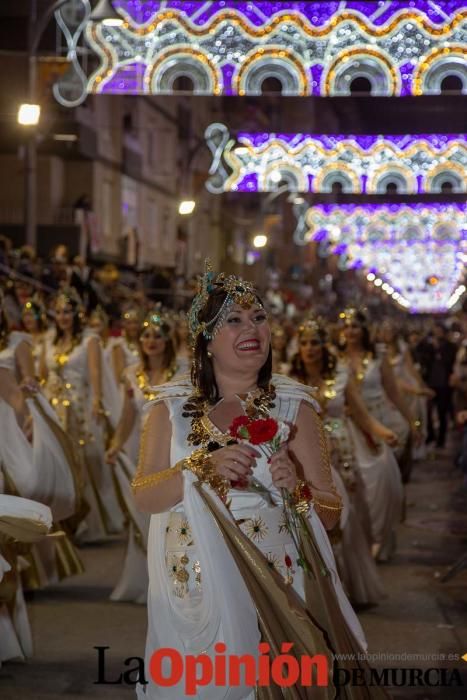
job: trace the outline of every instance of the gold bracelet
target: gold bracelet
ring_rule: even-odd
[[[188,469],[197,477],[200,482],[208,484],[218,495],[225,503],[228,492],[231,487],[230,481],[218,473],[215,469],[210,457],[210,453],[203,448],[199,448],[183,461],[183,469]]]
[[[313,494],[309,482],[302,480],[298,480],[294,489],[290,494],[291,505],[293,506],[298,513],[306,515],[308,513],[310,506],[313,501]]]
[[[137,473],[131,483],[131,488],[135,494],[138,489],[142,489],[154,486],[172,477],[177,473],[181,472],[183,461],[180,461],[173,467],[160,471],[146,475]]]
[[[320,500],[314,499],[315,506],[317,509],[335,511],[342,511],[343,507],[342,500],[337,494],[335,495],[339,498],[339,502],[336,504],[330,504]]]

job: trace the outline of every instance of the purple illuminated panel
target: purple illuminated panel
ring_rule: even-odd
[[[279,183],[274,179],[279,172],[281,180],[291,183],[290,189],[299,192],[331,192],[334,183],[339,182],[346,194],[385,194],[388,183],[394,182],[400,194],[434,193],[443,191],[443,184],[448,182],[453,192],[461,193],[467,191],[467,142],[464,134],[371,135],[334,135],[240,132],[234,139],[226,127],[220,124],[210,125],[206,133],[207,144],[213,153],[213,160],[223,180],[223,186],[219,188],[219,177],[209,179],[207,186],[212,192],[231,191],[275,191]],[[222,145],[212,147],[213,140]],[[222,162],[228,166],[228,170],[223,167]]]
[[[221,1],[195,2],[140,0],[115,0],[114,5],[126,22],[120,27],[103,27],[89,22],[86,32],[89,43],[102,62],[88,82],[88,92],[133,92],[137,89],[144,93],[165,95],[173,91],[174,75],[186,75],[193,80],[195,94],[261,94],[261,83],[272,74],[279,79],[285,95],[348,95],[351,83],[363,67],[376,95],[439,94],[444,66],[454,61],[462,72],[467,4],[465,0],[414,0],[379,2],[245,2]],[[129,74],[122,73],[122,65],[141,62],[144,74],[142,83]],[[467,93],[467,70],[464,85]]]

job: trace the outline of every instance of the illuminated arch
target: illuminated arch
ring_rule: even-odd
[[[387,96],[398,95],[401,88],[399,75],[394,65],[386,54],[379,50],[366,47],[356,47],[341,51],[330,65],[323,81],[323,89],[324,95],[347,96],[351,94],[350,85],[355,78],[366,78],[371,83],[371,95]]]
[[[309,81],[303,64],[292,51],[280,47],[276,48],[269,47],[256,49],[246,57],[233,77],[234,92],[240,95],[261,95],[262,85],[267,78],[276,78],[282,84],[282,95],[289,96],[303,96],[309,93]]]
[[[193,94],[209,94],[220,95],[222,91],[222,83],[221,76],[217,68],[204,52],[189,46],[183,46],[161,52],[153,64],[149,66],[144,79],[145,91],[152,94],[167,94],[173,92],[173,86],[177,78],[188,77],[193,83]]]

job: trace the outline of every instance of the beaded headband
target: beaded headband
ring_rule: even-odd
[[[226,276],[224,272],[215,277],[209,260],[205,260],[205,272],[198,281],[198,288],[188,316],[193,345],[201,332],[207,340],[212,340],[223,325],[232,306],[236,303],[245,309],[255,304],[263,307],[256,290],[252,283],[245,281],[234,275]],[[199,316],[206,305],[211,294],[217,290],[225,292],[226,296],[218,312],[209,321],[200,321]]]
[[[141,334],[142,333],[149,328],[157,329],[160,333],[162,337],[167,338],[169,337],[169,333],[164,328],[165,325],[170,327],[170,323],[168,317],[161,314],[157,312],[151,312],[145,319],[142,324]]]

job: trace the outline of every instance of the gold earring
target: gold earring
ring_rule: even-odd
[[[208,358],[212,358],[212,353],[209,351],[207,351],[207,356]]]

